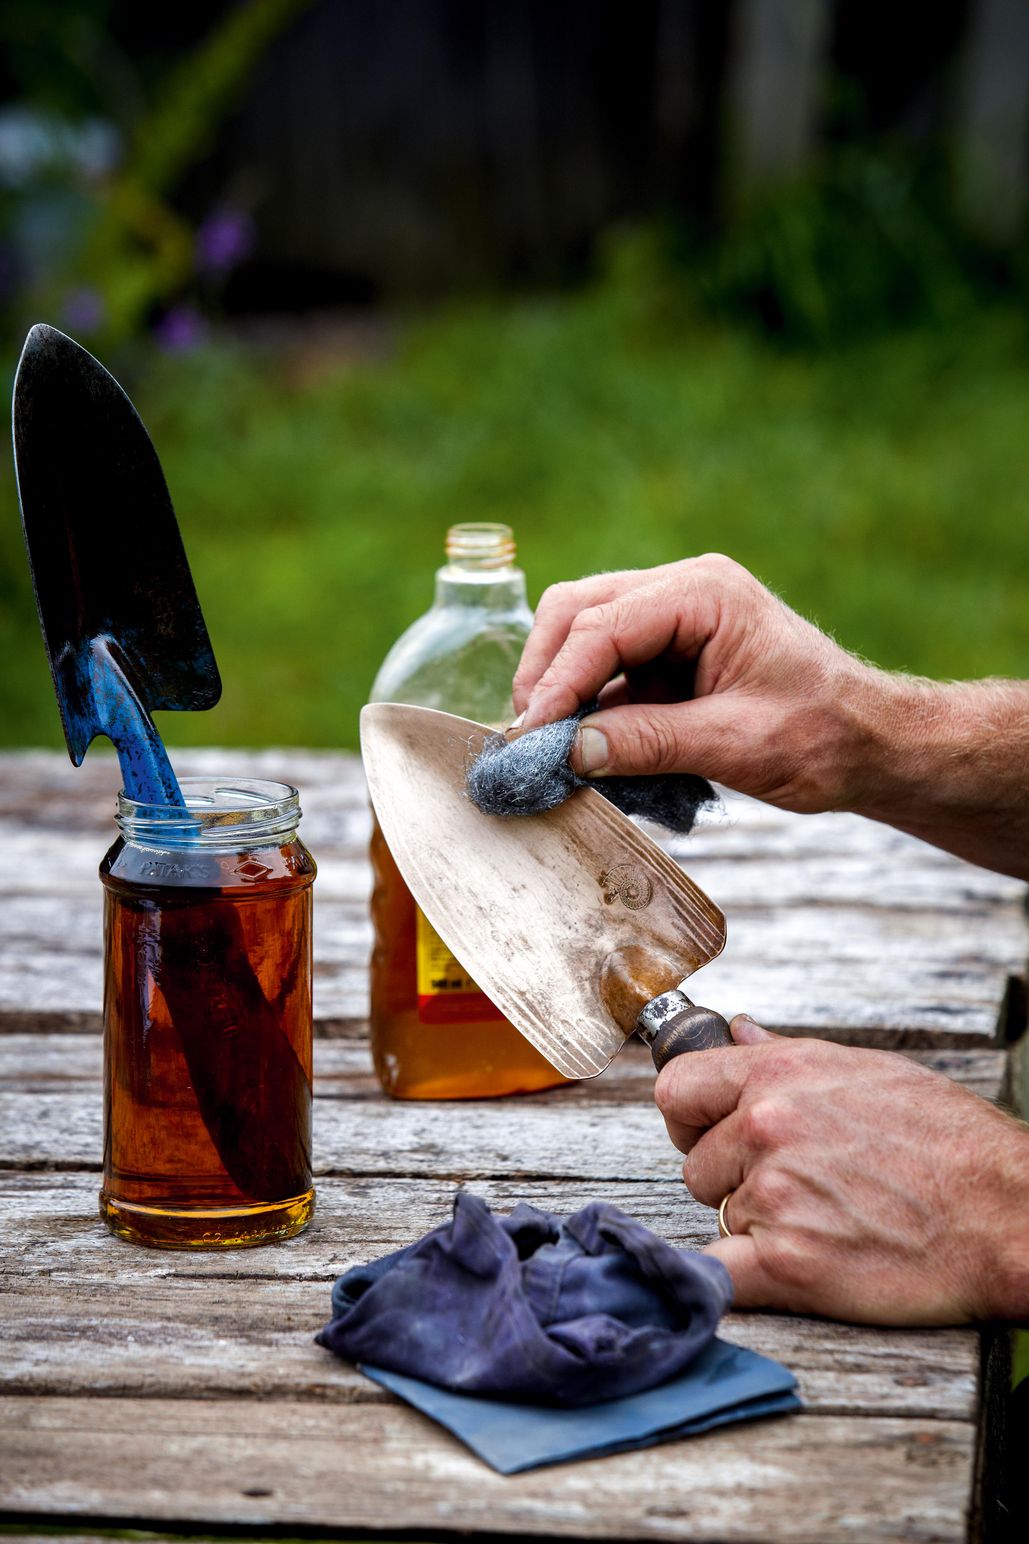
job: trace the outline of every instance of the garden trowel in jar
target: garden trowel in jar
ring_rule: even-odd
[[[416,902],[448,948],[514,1026],[567,1078],[585,1078],[600,1074],[634,1032],[649,1043],[658,1069],[679,1053],[733,1043],[725,1019],[692,1003],[683,990],[686,978],[721,952],[727,935],[723,913],[661,848],[600,794],[587,786],[548,813],[504,818],[483,814],[470,802],[465,785],[469,766],[494,731],[468,720],[427,708],[385,703],[366,706],[361,713],[362,755],[375,814],[398,867]]]
[[[55,328],[37,323],[28,333],[18,367],[13,400],[14,451],[23,525],[37,605],[69,754],[77,767],[95,738],[107,735],[117,750],[125,792],[131,800],[177,813],[187,806],[151,714],[155,711],[209,709],[220,698],[221,682],[160,462],[145,427],[119,383],[89,352]],[[244,1194],[258,1199],[281,1196],[281,1154],[263,1138],[278,1107],[301,1111],[308,1093],[306,1077],[249,961],[238,918],[230,907],[183,906],[177,909],[173,943],[167,943],[162,981],[205,1124],[225,1169]],[[223,967],[227,958],[238,962],[230,982]],[[147,970],[143,990],[155,990],[152,970]]]

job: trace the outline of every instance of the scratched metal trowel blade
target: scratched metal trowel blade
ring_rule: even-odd
[[[509,1020],[565,1077],[586,1078],[603,1071],[628,1037],[605,1004],[600,987],[605,963],[615,951],[645,946],[674,960],[684,978],[716,956],[725,944],[724,915],[670,858],[602,795],[584,787],[558,808],[543,815],[502,818],[480,814],[465,792],[466,770],[491,731],[476,723],[434,710],[387,703],[364,707],[361,717],[361,746],[372,803],[388,845],[415,900],[449,948]]]

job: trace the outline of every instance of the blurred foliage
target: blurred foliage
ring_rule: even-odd
[[[135,332],[162,307],[196,300],[203,286],[194,231],[176,210],[172,197],[187,172],[208,150],[215,131],[273,37],[311,0],[251,0],[216,19],[203,42],[169,64],[158,81],[145,85],[105,37],[101,0],[78,0],[72,8],[49,0],[34,0],[30,8],[15,3],[4,22],[9,68],[23,72],[22,112],[7,124],[14,152],[21,134],[25,170],[8,176],[0,208],[0,217],[17,277],[6,306],[9,333],[42,316],[61,323],[95,345],[107,348]],[[89,155],[88,138],[104,130],[108,141],[99,154]]]
[[[945,326],[984,303],[1002,298],[1025,299],[1026,251],[987,252],[957,225],[950,211],[946,187],[932,166],[914,161],[896,148],[836,148],[807,175],[758,196],[716,231],[676,218],[625,239],[617,232],[606,244],[608,263],[632,285],[643,309],[653,318],[680,324],[695,311],[744,325],[786,347],[832,347],[900,326],[926,322]]]
[[[198,18],[188,7],[163,30],[108,0],[7,0],[0,14],[8,106],[0,112],[0,245],[0,330],[12,346],[27,322],[43,316],[106,351],[155,323],[159,340],[172,349],[193,346],[218,308],[228,271],[246,261],[254,236],[249,208],[214,209],[215,240],[207,241],[181,213],[182,190],[215,141],[217,130],[271,42],[313,0],[211,0],[206,36],[196,43]],[[807,174],[749,197],[720,220],[707,208],[671,219],[632,253],[620,235],[613,240],[621,266],[635,262],[642,301],[656,318],[660,305],[677,319],[694,310],[745,323],[789,346],[832,346],[875,330],[922,321],[944,324],[1000,292],[1023,298],[1029,283],[1027,250],[987,251],[960,228],[953,211],[947,148],[938,138],[888,140],[871,133],[867,93],[878,78],[865,59],[872,82],[830,69],[824,83],[826,144]],[[731,203],[729,167],[721,167],[722,193]],[[283,293],[283,309],[303,301],[303,294]]]
[[[0,224],[11,252],[5,309],[9,353],[26,321],[42,316],[73,331],[119,372],[137,399],[165,465],[227,688],[212,714],[174,717],[164,726],[173,742],[356,744],[356,714],[386,647],[427,603],[447,524],[493,517],[514,525],[532,587],[599,568],[648,565],[712,548],[730,552],[849,645],[885,664],[938,675],[1025,674],[1029,626],[1025,579],[1029,557],[1029,340],[1023,306],[1029,268],[1024,252],[985,253],[952,223],[945,183],[928,159],[870,142],[834,147],[806,177],[752,202],[715,231],[672,220],[599,243],[596,283],[576,295],[459,304],[428,317],[371,320],[383,358],[356,360],[313,334],[271,350],[203,322],[217,314],[220,276],[246,256],[248,211],[222,206],[196,231],[178,213],[175,196],[270,40],[309,0],[259,0],[213,7],[205,41],[186,50],[174,38],[140,70],[105,34],[108,0],[9,0],[2,16],[8,80],[20,85],[20,104],[0,122]],[[18,528],[13,482],[5,472],[0,500],[0,743],[61,743]]]
[[[699,293],[717,313],[750,317],[770,333],[794,342],[825,344],[860,336],[869,330],[916,320],[948,321],[968,304],[978,279],[967,242],[949,220],[945,192],[927,171],[918,169],[896,150],[891,156],[847,147],[826,158],[811,175],[753,202],[717,248],[700,263]]]
[[[947,328],[920,326],[821,352],[774,349],[748,331],[671,313],[659,286],[641,297],[641,272],[655,265],[652,242],[619,247],[604,281],[578,296],[458,307],[384,330],[377,359],[356,360],[317,333],[276,352],[230,342],[178,356],[140,355],[126,380],[151,430],[166,470],[225,683],[224,702],[208,715],[169,715],[162,727],[173,743],[356,745],[356,714],[386,647],[428,603],[446,526],[461,519],[500,519],[512,523],[534,595],[548,582],[608,567],[646,566],[711,549],[728,551],[847,645],[886,665],[942,676],[1025,675],[1029,648],[1029,325],[1015,307],[964,309]],[[0,734],[5,744],[61,742],[32,601],[10,478],[0,491]]]

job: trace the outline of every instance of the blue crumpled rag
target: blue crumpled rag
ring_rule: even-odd
[[[775,1362],[715,1339],[716,1324],[731,1302],[731,1281],[721,1261],[673,1247],[612,1205],[597,1202],[564,1219],[522,1204],[508,1217],[495,1217],[482,1199],[462,1191],[455,1198],[453,1219],[408,1247],[346,1273],[333,1285],[332,1319],[315,1338],[321,1345],[358,1364],[363,1372],[445,1425],[501,1472],[657,1442],[732,1420],[798,1407],[792,1374]]]

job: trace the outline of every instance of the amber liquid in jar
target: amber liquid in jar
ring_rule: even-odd
[[[485,994],[479,991],[422,919],[376,822],[370,843],[374,882],[372,913],[375,939],[371,968],[371,1042],[376,1071],[383,1088],[397,1097],[432,1099],[479,1097],[540,1090],[567,1080],[508,1022]]]
[[[315,864],[296,838],[280,845],[258,845],[233,851],[155,850],[118,840],[100,868],[105,892],[105,1145],[100,1211],[113,1233],[138,1243],[180,1248],[253,1245],[290,1237],[306,1225],[314,1210],[311,1162],[311,909]]]

